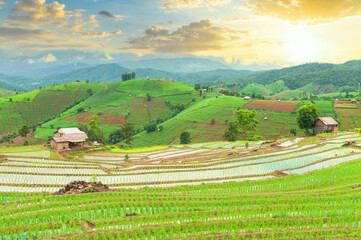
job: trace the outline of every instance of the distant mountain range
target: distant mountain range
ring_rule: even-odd
[[[110,82],[121,81],[121,75],[126,72],[135,72],[137,78],[143,78],[147,77],[156,78],[172,78],[176,80],[192,84],[199,83],[211,85],[217,85],[221,83],[233,83],[240,84],[244,86],[251,83],[255,83],[266,85],[282,80],[287,88],[292,90],[297,89],[312,83],[315,86],[331,85],[330,89],[334,89],[347,86],[352,87],[356,87],[361,80],[361,60],[354,60],[341,64],[319,63],[311,63],[285,68],[259,72],[243,70],[223,69],[217,69],[193,72],[197,69],[209,69],[219,67],[228,67],[223,64],[205,59],[182,58],[170,60],[160,59],[136,61],[124,63],[127,67],[115,63],[90,66],[83,64],[74,64],[44,69],[42,73],[37,73],[38,76],[26,77],[28,76],[9,76],[0,74],[0,88],[11,90],[23,91],[35,89],[52,85],[77,81],[106,82]],[[141,67],[152,66],[158,68],[130,68],[133,67]],[[44,75],[51,72],[56,73],[45,76]],[[160,70],[163,69],[169,69],[169,71]],[[66,69],[73,69],[67,72]]]
[[[157,78],[172,78],[176,80],[193,84],[198,82],[205,83],[215,83],[219,81],[231,81],[240,77],[256,73],[252,71],[240,70],[222,69],[192,73],[186,73],[168,72],[149,68],[145,69],[132,69],[123,67],[117,64],[101,64],[103,65],[92,66],[75,70],[65,73],[55,74],[44,77],[30,77],[12,76],[0,75],[0,88],[3,88],[11,90],[25,90],[23,89],[30,90],[51,85],[78,81],[84,81],[88,80],[92,82],[110,82],[121,81],[121,75],[126,72],[136,72],[136,78],[142,78],[148,77]]]

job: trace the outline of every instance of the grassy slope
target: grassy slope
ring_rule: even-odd
[[[251,93],[260,94],[265,96],[269,96],[280,93],[286,90],[287,92],[288,88],[283,84],[285,83],[281,80],[268,85],[263,85],[255,83],[249,84],[244,88],[240,91],[248,94],[253,94]]]
[[[59,127],[72,127],[76,126],[81,122],[87,122],[88,118],[94,115],[98,115],[101,121],[103,129],[108,134],[125,122],[128,121],[136,125],[136,129],[141,128],[148,123],[155,120],[160,119],[164,120],[172,117],[172,112],[170,106],[180,104],[188,105],[194,99],[200,98],[191,85],[179,82],[171,82],[168,80],[152,80],[136,79],[123,82],[119,82],[107,84],[107,88],[99,91],[91,97],[77,105],[77,106],[61,114],[60,118],[55,119],[43,125],[36,133],[36,137],[42,139],[46,139],[53,131]],[[78,113],[79,108],[83,108],[87,111],[84,113]],[[146,99],[147,93],[152,96],[151,102]]]
[[[14,94],[14,92],[9,90],[0,88],[0,98],[6,97],[10,96]]]
[[[105,86],[99,84],[73,83],[67,84],[41,89],[17,95],[11,97],[12,102],[10,102],[10,98],[0,98],[0,132],[16,131],[21,125],[26,124],[30,126],[37,125],[57,116],[72,105],[83,100],[90,96],[86,89],[92,89],[93,93]]]

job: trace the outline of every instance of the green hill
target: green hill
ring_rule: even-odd
[[[102,84],[89,83],[89,84],[78,82],[80,83],[72,83],[45,88],[8,97],[0,98],[0,132],[7,132],[16,131],[24,124],[29,126],[40,125],[58,116],[62,112],[87,98],[91,95],[88,89],[95,92],[104,87]]]
[[[314,87],[327,85],[334,86],[334,88],[326,88],[318,87],[319,91],[316,93],[327,93],[327,91],[338,91],[338,88],[347,86],[356,87],[361,80],[361,60],[353,60],[355,61],[350,61],[343,64],[313,63],[305,64],[281,69],[265,71],[240,78],[239,81],[245,83],[256,83],[264,85],[270,84],[282,79],[287,87],[293,90],[303,87],[309,84],[313,84]]]
[[[55,130],[59,127],[72,127],[76,126],[80,123],[86,123],[91,116],[97,115],[101,122],[103,128],[107,134],[127,121],[135,124],[137,130],[143,130],[144,126],[151,122],[161,122],[171,118],[176,114],[178,108],[184,108],[194,101],[200,101],[199,93],[195,91],[193,86],[180,82],[173,82],[163,79],[153,79],[149,80],[141,79],[136,79],[123,82],[108,83],[106,88],[99,91],[74,107],[61,114],[61,116],[44,124],[37,130],[36,137],[45,140]],[[148,95],[150,97],[148,102]]]
[[[267,85],[264,85],[255,83],[249,84],[240,91],[243,92],[247,94],[251,94],[255,93],[256,94],[260,94],[264,96],[269,96],[283,92],[288,90],[289,89],[285,86],[284,81],[280,80]]]

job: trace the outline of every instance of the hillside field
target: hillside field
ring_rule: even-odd
[[[90,96],[88,89],[90,89],[94,92],[101,88],[105,87],[100,84],[70,83],[58,86],[55,86],[16,95],[9,97],[0,98],[0,132],[6,132],[17,131],[21,126],[25,124],[31,127],[37,125],[44,123],[56,117],[68,108],[77,104]]]
[[[64,127],[76,127],[80,123],[87,123],[90,117],[96,115],[99,117],[101,124],[107,135],[113,130],[119,128],[119,125],[128,121],[135,124],[136,129],[141,129],[149,123],[157,120],[164,121],[173,117],[172,107],[179,105],[187,106],[191,103],[200,100],[199,94],[194,89],[191,85],[179,82],[172,82],[168,80],[158,79],[147,80],[143,79],[136,79],[123,82],[117,82],[103,85],[107,86],[76,106],[62,113],[60,117],[48,122],[38,129],[35,137],[46,140],[57,128]],[[151,95],[148,102],[148,95]],[[79,109],[84,109],[80,113]]]

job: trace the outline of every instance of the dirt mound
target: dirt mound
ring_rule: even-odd
[[[58,195],[75,194],[80,194],[96,192],[105,192],[109,191],[109,190],[108,186],[105,185],[100,182],[94,182],[76,181],[72,181],[72,182],[66,185],[65,188],[61,189],[57,192],[54,193],[54,195]]]
[[[343,143],[343,147],[354,146],[356,146],[356,141],[347,141],[344,145]]]
[[[276,170],[273,174],[277,176],[287,176],[288,174],[279,170]]]

